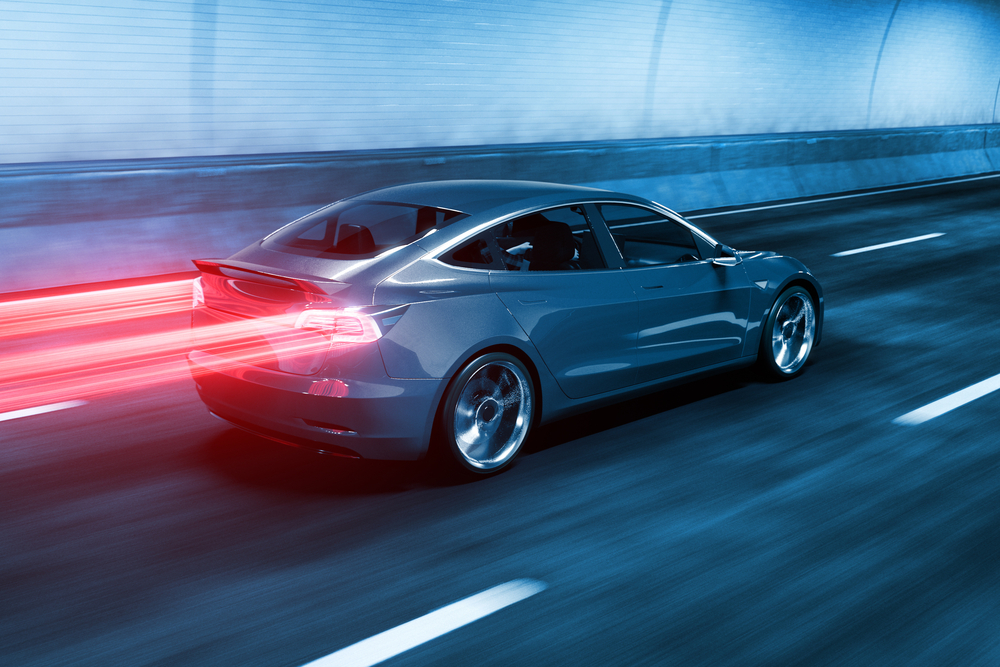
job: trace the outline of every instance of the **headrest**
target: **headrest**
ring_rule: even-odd
[[[530,268],[534,270],[552,270],[573,259],[576,247],[571,230],[567,224],[558,222],[551,222],[536,231],[532,243],[532,257]]]
[[[367,227],[360,225],[346,224],[348,225],[341,225],[338,230],[338,241],[331,251],[336,253],[351,254],[366,254],[374,252],[376,248],[371,231]]]

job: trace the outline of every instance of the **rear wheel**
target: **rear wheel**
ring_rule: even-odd
[[[462,368],[450,385],[439,417],[440,421],[438,430],[451,457],[462,469],[479,474],[490,474],[505,468],[518,453],[530,429],[534,413],[534,387],[528,370],[519,359],[504,353],[488,353],[476,358]]]
[[[761,344],[758,357],[760,366],[765,375],[778,380],[790,379],[802,373],[813,348],[816,330],[815,304],[810,293],[804,287],[794,286],[782,292],[776,300],[762,330]]]

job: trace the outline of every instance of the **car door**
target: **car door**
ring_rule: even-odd
[[[498,225],[493,236],[494,248],[507,270],[490,271],[491,287],[527,334],[562,390],[571,398],[580,398],[630,386],[635,382],[637,371],[636,341],[638,322],[638,306],[630,283],[620,270],[607,268],[583,206],[567,206],[545,210]]]
[[[624,262],[623,274],[637,297],[639,325],[637,347],[639,370],[636,382],[641,383],[735,360],[741,356],[746,333],[751,290],[743,265],[722,266],[712,262],[707,243],[697,244],[691,230],[679,220],[641,206],[609,203],[595,205],[607,225]]]

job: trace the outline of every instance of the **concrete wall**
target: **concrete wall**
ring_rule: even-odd
[[[46,3],[0,0],[0,40],[5,52],[0,74],[0,163],[230,155],[784,133],[996,123],[1000,59],[1000,5],[986,0],[578,0],[508,0],[504,2],[429,0],[328,0],[314,4],[279,0],[62,0]]]
[[[424,149],[192,159],[115,161],[0,169],[0,293],[191,270],[190,258],[225,257],[296,217],[344,196],[395,183],[453,178],[509,178],[565,182],[619,190],[649,197],[681,212],[894,185],[1000,171],[1000,127],[989,125],[898,130],[502,146],[444,149]]]

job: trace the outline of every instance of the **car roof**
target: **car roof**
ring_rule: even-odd
[[[507,180],[471,180],[447,180],[406,184],[377,189],[351,197],[355,200],[384,201],[434,207],[458,211],[472,215],[508,204],[526,200],[543,200],[550,197],[555,200],[576,196],[593,197],[597,195],[619,194],[594,188],[533,181]]]

